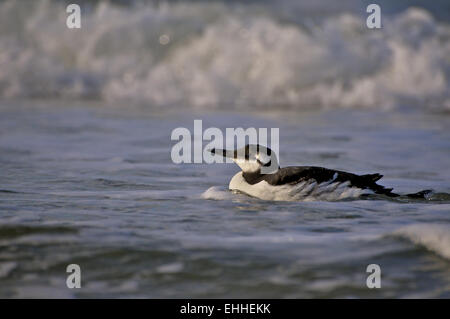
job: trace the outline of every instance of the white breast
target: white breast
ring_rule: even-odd
[[[291,185],[291,184],[276,186],[271,185],[264,181],[251,185],[247,183],[243,177],[242,172],[238,172],[231,180],[229,186],[229,190],[236,190],[257,198],[265,200],[284,201],[295,201],[334,200],[338,200],[346,198],[356,198],[365,193],[371,193],[371,191],[349,186],[348,182],[343,183],[330,181],[318,184],[314,181],[306,181]]]

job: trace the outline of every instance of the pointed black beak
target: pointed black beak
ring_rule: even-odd
[[[213,154],[220,155],[224,157],[235,158],[236,156],[234,151],[229,151],[222,149],[218,149],[212,148],[214,149],[207,150]]]

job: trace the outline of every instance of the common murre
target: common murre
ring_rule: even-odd
[[[280,168],[276,154],[269,148],[259,145],[251,145],[235,150],[211,149],[211,153],[232,159],[238,165],[242,171],[234,175],[229,184],[229,190],[238,191],[257,198],[265,200],[297,201],[320,200],[337,200],[347,198],[356,198],[364,195],[379,194],[391,197],[399,197],[400,195],[392,192],[393,188],[386,188],[375,183],[384,176],[378,173],[374,174],[358,175],[348,172],[312,166],[295,166]],[[410,198],[423,198],[432,191],[425,190],[417,193],[404,195]]]

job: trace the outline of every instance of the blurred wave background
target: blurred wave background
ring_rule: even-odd
[[[333,108],[342,107],[388,109],[403,107],[415,107],[440,111],[450,111],[450,3],[446,1],[380,1],[383,29],[366,28],[366,6],[373,1],[292,1],[77,1],[82,7],[82,29],[67,29],[65,22],[68,15],[64,9],[70,1],[43,0],[23,1],[0,1],[0,97],[4,99],[35,98],[93,99],[113,103],[144,105],[150,109],[276,109]]]
[[[376,1],[381,7],[383,29],[366,28],[366,6],[373,1],[343,0],[211,1],[98,1],[0,0],[0,298],[152,297],[171,298],[337,298],[450,297],[450,1]],[[401,194],[428,189],[435,190],[426,201],[388,199],[299,202],[269,202],[229,192],[227,183],[238,170],[236,165],[174,164],[171,159],[171,131],[179,126],[192,130],[195,119],[203,119],[203,128],[280,128],[280,165],[316,165],[360,174],[379,173],[385,176],[379,183]],[[82,268],[82,290],[66,288],[66,267],[74,262]],[[374,262],[382,268],[382,289],[368,289],[366,267]],[[81,5],[81,29],[68,29],[66,7],[72,1]]]

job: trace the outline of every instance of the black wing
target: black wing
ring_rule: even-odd
[[[397,194],[392,193],[392,188],[386,188],[375,183],[383,176],[379,174],[374,174],[358,175],[351,173],[319,167],[308,166],[298,167],[289,167],[281,168],[277,173],[273,174],[262,175],[260,180],[264,180],[272,185],[295,184],[304,181],[314,179],[318,184],[329,181],[338,182],[349,182],[350,186],[357,187],[363,189],[370,189],[379,194],[384,194],[390,196],[397,196]]]

